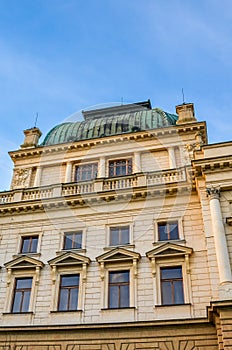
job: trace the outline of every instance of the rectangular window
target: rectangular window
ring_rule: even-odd
[[[119,271],[115,272],[109,272],[109,298],[108,307],[111,308],[120,308],[129,307],[130,303],[129,302],[129,284],[130,272],[128,271]]]
[[[79,285],[79,278],[80,278],[79,274],[74,274],[76,275],[61,275],[60,278],[60,285],[59,296],[58,307],[58,311],[72,311],[77,310],[78,303]]]
[[[11,312],[14,313],[19,313],[28,312],[29,308],[30,298],[33,278],[31,277],[29,278],[17,278],[15,281],[14,295],[13,298],[12,308]]]
[[[178,221],[174,221],[172,222],[159,222],[158,225],[158,238],[160,241],[164,241],[171,240],[179,239]]]
[[[110,246],[123,245],[129,244],[129,226],[125,226],[123,227],[111,227],[110,230],[110,237],[109,242]]]
[[[161,268],[160,272],[161,274],[161,288],[162,304],[164,305],[168,305],[183,304],[184,302],[183,281],[182,272],[182,268],[183,267],[180,266],[176,267],[169,267]]]
[[[36,253],[37,251],[38,240],[38,236],[23,236],[22,239],[20,252],[23,253]]]
[[[109,177],[120,176],[124,175],[128,175],[132,174],[132,159],[130,158],[128,159],[121,159],[117,160],[109,161]]]
[[[76,167],[75,176],[75,181],[77,182],[91,180],[95,179],[97,177],[98,169],[98,163],[91,163],[89,164],[83,164]]]
[[[82,247],[82,231],[76,231],[78,232],[74,232],[66,233],[64,235],[64,242],[63,249],[66,250],[77,249],[81,249]]]

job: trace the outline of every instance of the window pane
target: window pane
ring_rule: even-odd
[[[109,308],[118,308],[119,306],[119,290],[118,286],[110,286],[109,291]]]
[[[73,248],[78,249],[80,249],[82,246],[82,234],[80,231],[78,234],[77,232],[74,236],[74,244]]]
[[[182,281],[174,281],[174,303],[177,304],[183,304],[184,302],[184,300],[183,285]]]
[[[26,253],[29,252],[29,246],[30,242],[29,238],[23,238],[22,241],[22,247],[21,251],[22,253]]]
[[[167,240],[167,235],[166,224],[163,224],[159,223],[158,226],[159,240]]]
[[[27,312],[29,309],[30,295],[30,291],[25,291],[23,295],[23,300],[22,305],[21,312]]]
[[[129,271],[122,271],[120,272],[110,272],[110,283],[116,283],[125,282],[129,282]]]
[[[110,231],[110,245],[118,245],[119,243],[119,230],[116,228],[111,228]]]
[[[169,224],[170,232],[170,239],[177,239],[179,238],[178,225],[177,223],[171,223]]]
[[[68,308],[68,289],[61,289],[60,292],[60,296],[58,310],[63,311],[67,310]]]
[[[167,305],[173,304],[172,291],[172,286],[171,282],[162,282],[162,304]]]
[[[76,289],[71,289],[70,292],[69,310],[77,310],[78,300],[78,288],[74,288]]]
[[[20,292],[16,292],[14,296],[12,311],[13,313],[18,312],[20,312],[20,308],[21,302],[22,293]]]
[[[120,291],[120,307],[129,307],[129,285],[124,285],[126,286],[121,286]]]
[[[161,271],[161,278],[163,279],[167,279],[182,278],[182,268],[180,267],[171,267],[169,268],[162,268]]]
[[[79,284],[79,275],[72,275],[68,276],[61,276],[61,285],[62,287],[69,286],[78,286]]]
[[[27,278],[21,279],[22,278],[16,280],[16,287],[17,291],[18,289],[22,289],[31,288],[32,282],[32,278]]]
[[[121,237],[120,244],[129,244],[129,227],[122,227],[121,229],[120,227],[121,233]]]
[[[31,251],[29,252],[33,253],[36,253],[37,251],[38,237],[36,237],[36,236],[32,238]]]

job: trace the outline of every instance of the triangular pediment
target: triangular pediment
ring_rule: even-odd
[[[110,262],[114,261],[114,262],[130,260],[136,259],[137,260],[141,257],[139,253],[133,252],[129,250],[123,248],[117,247],[119,248],[115,248],[97,257],[96,259],[98,262],[102,262],[107,263],[105,262]]]
[[[41,261],[25,255],[23,255],[21,256],[16,258],[4,264],[7,269],[21,269],[34,268],[39,267],[41,268],[45,265]]]
[[[54,258],[48,261],[48,263],[52,266],[59,266],[76,265],[90,264],[90,260],[89,258],[73,252],[67,251],[69,252],[65,252]]]
[[[147,257],[150,258],[155,258],[170,257],[181,256],[190,255],[192,252],[192,248],[176,244],[169,242],[162,244],[150,251],[146,253]]]

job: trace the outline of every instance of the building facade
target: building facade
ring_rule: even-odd
[[[134,104],[87,111],[83,112],[83,122],[65,123],[55,126],[40,143],[41,132],[37,127],[24,131],[25,139],[19,149],[9,153],[14,164],[11,190],[0,193],[0,267],[0,350],[191,350],[232,349],[232,278],[231,273],[232,249],[232,141],[208,145],[206,124],[196,120],[193,103],[176,106],[176,115],[167,113],[157,108],[152,109],[150,100]]]

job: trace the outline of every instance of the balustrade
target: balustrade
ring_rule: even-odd
[[[186,172],[185,167],[173,170],[166,170],[157,172],[143,173],[132,175],[109,178],[102,179],[98,179],[91,181],[62,184],[34,188],[9,191],[0,193],[0,204],[4,204],[21,201],[26,201],[39,199],[52,198],[64,196],[93,193],[105,191],[125,189],[136,187],[152,186],[186,181]]]

